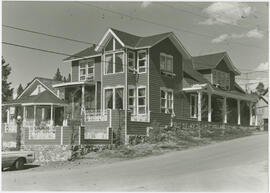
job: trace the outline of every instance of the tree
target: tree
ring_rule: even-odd
[[[63,82],[67,82],[65,75],[63,78]]]
[[[20,84],[18,88],[17,89],[17,97],[20,96],[23,91],[23,88],[21,84]]]
[[[256,93],[261,96],[265,91],[264,84],[261,82],[259,82],[256,88]]]
[[[60,70],[58,69],[60,68],[57,68],[57,72],[55,74],[53,79],[58,81],[62,81],[63,77],[61,74]]]
[[[8,76],[10,75],[11,71],[11,66],[10,68],[9,64],[4,64],[6,63],[4,58],[2,56],[2,102],[5,102],[9,100],[10,99],[12,99],[13,92],[13,88],[9,88],[11,87],[11,82],[8,82]]]

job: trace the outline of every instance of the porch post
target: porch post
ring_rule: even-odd
[[[252,126],[252,102],[250,102],[249,105],[249,114],[250,122],[250,126]]]
[[[211,108],[212,110],[211,105],[211,95],[212,94],[208,93],[208,122],[211,122],[212,121],[211,117],[212,119],[212,113]]]
[[[74,109],[75,111],[74,104],[74,95],[72,95],[72,114],[71,115],[73,120],[74,116]]]
[[[201,91],[199,91],[198,94],[198,121],[201,121]]]
[[[227,123],[227,99],[228,98],[224,97],[223,106],[223,115],[224,113],[223,123]]]
[[[34,125],[36,125],[36,105],[34,105]]]
[[[7,112],[7,124],[11,123],[10,122],[10,109],[9,106],[6,112]]]
[[[23,106],[23,122],[27,121],[26,120],[26,115],[27,117],[26,112],[26,108],[27,107]]]
[[[82,101],[81,114],[84,113],[85,107],[85,85],[82,85]]]
[[[240,111],[240,101],[241,100],[237,99],[237,110],[238,114],[237,112],[238,116],[238,122],[237,122],[239,126],[241,124],[241,120]]]
[[[50,121],[52,127],[53,125],[53,105],[51,105],[51,114]]]

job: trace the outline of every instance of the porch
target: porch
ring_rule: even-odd
[[[227,91],[211,87],[206,84],[199,85],[194,85],[190,88],[185,88],[182,90],[190,96],[190,117],[199,121],[203,121],[219,123],[228,124],[238,125],[253,126],[257,126],[257,121],[256,106],[257,98],[254,96],[249,94],[245,94],[235,91]]]

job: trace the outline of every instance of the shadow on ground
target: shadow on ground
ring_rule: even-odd
[[[23,165],[25,166],[21,169],[19,170],[25,170],[34,168],[39,167],[40,167],[40,165],[36,165],[30,164],[32,165]],[[1,171],[3,172],[12,171],[20,171],[13,168],[14,167],[10,167],[9,168],[5,168]]]

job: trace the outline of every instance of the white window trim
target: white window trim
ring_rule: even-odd
[[[146,87],[147,86],[140,86],[138,87],[137,88],[136,95],[137,101],[136,99],[137,103],[137,109],[136,107],[137,113],[136,111],[137,115],[147,115],[148,114],[147,110],[147,106],[148,104],[146,102],[147,102],[146,98],[147,100]],[[139,105],[139,94],[138,93],[139,89],[141,89],[144,88],[145,90],[145,101],[145,105]],[[139,107],[142,107],[145,106],[145,113],[140,114],[139,111]]]
[[[164,91],[165,93],[165,102],[166,100],[165,105],[165,114],[169,114],[174,113],[174,93],[173,89],[167,88],[165,87],[161,87],[160,90],[160,112],[164,113],[162,111],[161,93],[161,91]],[[171,92],[172,94],[172,111],[171,113],[167,110],[169,110],[168,105],[168,92]]]
[[[198,113],[197,110],[197,103],[198,99],[196,94],[191,94],[190,97],[190,117],[193,118],[197,118],[198,115],[196,114]],[[195,115],[192,115],[192,105],[191,100],[192,102],[192,97],[195,97]]]
[[[89,59],[87,60],[83,60],[79,61],[79,75],[78,79],[81,83],[81,81],[86,81],[87,80],[88,72],[88,62],[91,60],[93,61],[93,68],[92,66],[93,70],[93,80],[95,76],[95,60],[94,59]],[[81,76],[80,72],[81,68],[80,63],[82,62],[86,62],[85,67],[85,76],[84,80],[79,79],[81,78]]]
[[[147,72],[148,64],[148,55],[147,50],[139,50],[137,53],[137,70],[138,74],[142,74]],[[139,59],[139,54],[141,53],[145,53],[145,60],[144,58],[145,62],[145,66],[144,67],[140,67],[139,64],[140,61],[144,59]],[[140,72],[140,68],[145,68],[145,71],[144,72]]]
[[[124,73],[124,68],[125,64],[124,59],[124,51],[122,50],[116,50],[118,51],[113,50],[112,52],[106,52],[104,55],[105,60],[104,60],[103,64],[104,62],[104,75],[106,75],[119,74]],[[115,72],[115,55],[118,54],[121,53],[123,54],[123,71],[119,72]],[[113,59],[112,57],[113,61],[112,63],[113,67],[113,72],[111,73],[107,73],[106,70],[106,61],[107,63],[106,59],[106,55],[112,55]]]
[[[162,55],[163,56],[165,57],[165,69],[161,69],[161,59],[160,62],[160,71],[166,73],[170,74],[175,75],[174,72],[174,68],[173,67],[174,67],[173,63],[174,65],[173,60],[174,60],[173,56],[168,54],[162,53],[160,53],[160,59]],[[167,58],[171,58],[172,59],[172,71],[171,72],[166,70],[167,62]]]
[[[127,57],[128,61],[127,60],[128,69],[129,73],[131,71],[135,71],[137,69],[136,62],[136,58],[135,57],[136,55],[134,51],[129,50],[127,53]],[[134,65],[134,68],[132,69],[130,69],[129,65],[129,61],[132,61]],[[128,54],[132,53],[130,54],[132,54],[134,58],[131,60],[130,59],[128,56]]]
[[[135,87],[131,86],[129,86],[128,91],[128,102],[127,100],[128,106],[128,110],[131,105],[129,105],[129,99],[132,98],[134,99],[134,102],[133,106],[134,112],[131,113],[132,115],[136,115],[137,112],[135,111],[137,110],[136,105],[137,100],[135,99],[137,98],[136,95],[137,94],[136,91]],[[129,90],[133,90],[134,92],[134,96],[132,97],[130,97],[129,92]]]
[[[124,104],[125,105],[124,97],[125,99],[124,93],[125,89],[124,86],[120,85],[118,86],[108,87],[104,87],[103,90],[103,110],[106,110],[105,105],[106,105],[105,102],[106,97],[105,95],[105,91],[111,89],[113,90],[113,108],[111,109],[115,109],[115,97],[116,99],[115,94],[115,89],[122,88],[123,88],[123,109],[125,108]]]

